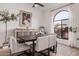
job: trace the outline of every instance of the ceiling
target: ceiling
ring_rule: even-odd
[[[44,7],[38,6],[37,6],[33,8],[37,8],[44,11],[51,9],[49,10],[54,10],[55,9],[66,5],[70,3],[40,3],[44,5]],[[29,3],[30,6],[33,6],[33,3]]]

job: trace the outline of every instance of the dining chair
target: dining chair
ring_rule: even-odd
[[[55,39],[57,39],[55,34],[51,34],[47,36],[49,36],[49,44],[48,44],[50,49],[51,48],[53,47],[53,50],[55,51],[52,51],[56,53],[57,51],[57,40]]]
[[[30,49],[30,47],[23,44],[19,44],[16,39],[12,36],[10,36],[10,37],[9,41],[10,39],[9,43],[10,43],[11,55],[15,55],[20,52],[25,52],[25,51]]]
[[[35,50],[38,54],[41,53],[44,55],[47,55],[41,52],[45,51],[43,50],[48,50],[48,55],[50,55],[49,47],[48,43],[49,45],[49,41],[47,40],[49,40],[48,36],[41,36],[43,37],[39,37],[37,38]]]

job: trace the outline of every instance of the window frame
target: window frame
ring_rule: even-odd
[[[60,21],[61,23],[61,33],[62,31],[62,21],[66,20],[70,20],[68,19],[60,19],[62,20],[58,19],[60,20],[55,20],[55,18],[57,15],[58,14],[65,11],[65,12],[69,12],[66,10],[61,10],[55,14],[53,20],[53,24],[55,24],[55,22]],[[53,30],[55,31],[55,29]],[[54,26],[54,28],[55,28],[55,27]],[[56,32],[54,32],[54,33],[55,33]],[[62,34],[61,35],[62,37]]]

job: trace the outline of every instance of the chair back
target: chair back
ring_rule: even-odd
[[[55,34],[51,34],[47,37],[49,37],[49,47],[53,47],[52,46],[56,45],[56,35]]]
[[[17,50],[17,41],[12,35],[9,40],[11,40],[9,42],[11,51],[12,53],[16,51],[14,50]]]
[[[48,36],[41,36],[43,37],[38,37],[36,43],[36,51],[39,51],[37,52],[44,50],[48,48]]]

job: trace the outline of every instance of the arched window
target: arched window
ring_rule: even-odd
[[[60,21],[66,19],[68,19],[69,18],[68,11],[62,10],[64,11],[60,11],[55,15],[54,20],[55,21]]]
[[[69,17],[68,11],[64,10],[60,11],[57,13],[56,14],[54,17],[53,21],[54,23],[54,31],[57,35],[58,38],[63,39],[68,39],[68,29]]]

